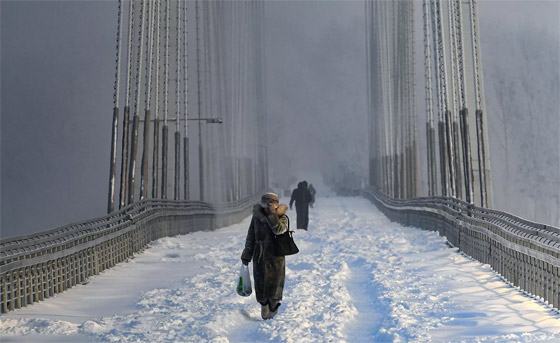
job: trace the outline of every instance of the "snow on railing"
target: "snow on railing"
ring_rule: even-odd
[[[50,230],[33,234],[4,239],[0,240],[0,300],[2,313],[26,306],[59,293],[77,284],[86,283],[88,278],[132,257],[134,253],[142,251],[148,243],[161,237],[178,235],[201,230],[209,230],[239,222],[249,214],[252,207],[258,200],[259,196],[252,196],[235,202],[220,204],[212,204],[196,201],[159,200],[153,199],[143,200],[102,217],[67,225]]]
[[[431,197],[408,199],[398,199],[392,198],[372,188],[362,189],[362,195],[370,200],[390,219],[405,225],[438,232],[462,252],[483,263],[488,264],[506,281],[532,295],[541,298],[555,308],[560,310],[560,228],[532,222],[504,212],[474,206],[458,199],[446,197]]]

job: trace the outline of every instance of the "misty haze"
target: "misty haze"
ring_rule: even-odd
[[[116,28],[116,3],[89,1],[34,2],[2,1],[2,86],[2,237],[31,233],[105,214],[108,174],[114,69],[114,43]],[[266,89],[268,121],[267,146],[270,156],[270,186],[281,189],[292,189],[299,180],[306,179],[324,188],[318,194],[328,194],[327,189],[362,187],[367,178],[367,138],[364,5],[361,1],[269,1],[265,6]],[[558,3],[553,1],[523,2],[484,2],[480,3],[480,21],[494,194],[494,207],[533,220],[556,225],[560,224],[559,126],[558,93],[559,42]],[[417,83],[418,115],[423,116],[423,82]],[[423,62],[419,56],[416,68],[417,77],[423,76]],[[425,153],[421,148],[419,156],[421,171],[425,168]],[[421,28],[419,28],[417,50],[421,51]],[[426,185],[422,178],[421,194],[426,194]],[[197,185],[192,181],[192,193],[196,194]],[[421,11],[417,11],[417,22],[421,23]],[[197,171],[196,164],[192,164],[193,173]]]
[[[556,0],[132,0],[38,1],[0,0],[0,342],[53,342],[559,342],[560,335],[560,2]]]

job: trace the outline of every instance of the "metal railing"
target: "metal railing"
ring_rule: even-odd
[[[437,231],[462,252],[483,263],[488,264],[507,281],[530,294],[541,298],[556,309],[560,309],[559,295],[560,291],[560,228],[529,221],[504,212],[477,207],[457,199],[445,197],[418,198],[405,200],[391,198],[372,188],[362,189],[362,195],[374,203],[388,218],[403,225],[418,227],[426,230]]]
[[[231,203],[213,205],[197,201],[145,200],[132,204],[116,212],[97,218],[64,226],[39,233],[0,240],[0,294],[1,312],[4,313],[50,297],[75,285],[87,282],[88,278],[132,257],[134,253],[142,251],[148,243],[159,238],[203,230],[209,230],[239,222],[249,215],[252,207],[258,200],[259,196],[253,196]]]

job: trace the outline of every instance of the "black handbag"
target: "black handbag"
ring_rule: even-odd
[[[293,231],[290,231],[289,226],[289,217],[288,220],[288,229],[283,233],[279,235],[275,235],[274,238],[275,256],[285,256],[297,254],[299,250],[293,239]]]

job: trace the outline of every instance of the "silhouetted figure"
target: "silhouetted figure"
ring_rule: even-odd
[[[292,209],[292,204],[295,202],[297,217],[297,228],[307,230],[308,228],[309,216],[308,218],[309,205],[312,198],[310,193],[307,187],[307,181],[303,181],[298,184],[298,188],[294,189],[291,196],[290,204],[290,209]]]
[[[309,184],[308,189],[311,196],[310,207],[314,207],[313,206],[315,202],[315,199],[316,191],[312,184]]]

